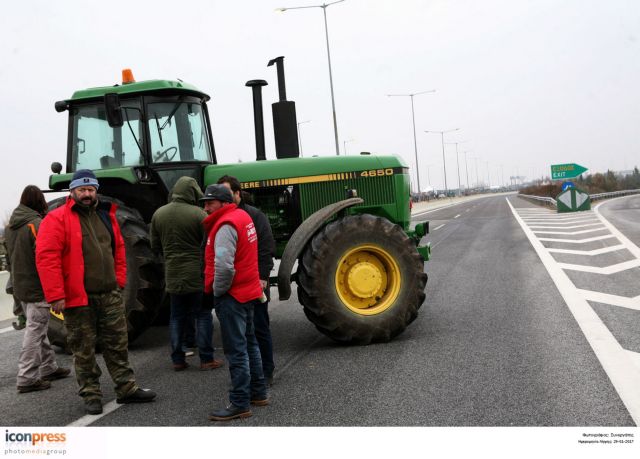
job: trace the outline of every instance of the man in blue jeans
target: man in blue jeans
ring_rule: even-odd
[[[213,329],[212,309],[203,304],[203,288],[201,243],[204,236],[202,223],[207,214],[197,205],[202,193],[195,179],[185,176],[178,179],[172,190],[171,202],[161,207],[154,213],[151,223],[151,248],[164,254],[166,290],[170,296],[170,319],[171,357],[174,371],[184,371],[187,367],[184,348],[186,324],[195,317],[197,330],[196,339],[200,360],[200,370],[213,370],[223,365],[222,359],[215,359],[212,339]]]
[[[233,176],[226,175],[218,179],[217,183],[225,185],[231,190],[234,203],[241,209],[247,212],[254,222],[258,239],[258,266],[261,285],[268,300],[264,302],[257,302],[254,306],[254,323],[255,333],[260,350],[264,375],[268,385],[272,385],[275,366],[273,356],[273,347],[268,310],[268,301],[270,299],[269,282],[270,273],[274,266],[273,258],[276,248],[275,242],[268,219],[265,214],[255,207],[247,204],[244,200],[240,182]]]
[[[254,332],[253,319],[254,305],[255,301],[266,300],[261,286],[258,267],[257,233],[251,217],[233,203],[231,191],[223,185],[215,184],[207,187],[203,198],[205,211],[209,214],[203,223],[207,237],[205,251],[205,293],[213,292],[215,309],[220,322],[223,347],[228,362],[232,386],[229,392],[229,404],[224,408],[213,411],[209,416],[209,420],[224,421],[252,416],[250,405],[261,406],[268,405],[267,387],[263,373],[260,352]]]

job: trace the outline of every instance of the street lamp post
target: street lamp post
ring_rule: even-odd
[[[429,164],[425,166],[427,173],[428,185],[431,187],[430,177],[429,172],[429,168],[435,165],[433,164]]]
[[[466,176],[467,190],[469,190],[469,179],[468,168],[467,157],[467,153],[471,151],[464,151],[465,158],[465,162]]]
[[[458,194],[460,197],[461,193],[461,185],[460,174],[459,161],[458,144],[468,142],[466,141],[459,141],[457,142],[449,142],[446,144],[455,144],[456,146],[456,154],[457,164],[458,184]]]
[[[297,125],[298,138],[299,142],[300,157],[303,157],[302,143],[301,141],[300,130],[299,128],[301,124],[309,123],[311,121],[309,120],[305,120],[307,121],[298,122]]]
[[[337,123],[334,94],[330,53],[328,30],[326,8],[332,5],[342,2],[346,0],[338,0],[330,3],[323,3],[322,5],[318,5],[294,7],[289,7],[277,8],[277,11],[284,12],[288,10],[314,8],[322,8],[324,16],[325,31],[327,51],[329,74],[332,108],[334,129],[335,145],[336,155],[340,155],[339,149],[339,145]]]
[[[346,157],[347,154],[346,143],[352,142],[356,139],[349,139],[344,141],[343,142],[343,152]]]
[[[420,183],[420,175],[418,159],[415,120],[414,102],[413,100],[414,96],[422,94],[431,93],[435,92],[435,90],[429,90],[416,93],[406,94],[388,94],[387,97],[410,97],[411,101],[412,115],[413,128],[414,144],[414,150],[416,167],[417,191],[419,193],[421,192]]]
[[[446,171],[446,163],[444,145],[444,133],[455,132],[453,131],[457,131],[461,128],[456,128],[454,129],[447,130],[443,131],[427,130],[423,131],[426,133],[439,133],[441,136],[442,151],[443,159],[444,178],[445,190],[447,197],[448,195],[448,189]]]

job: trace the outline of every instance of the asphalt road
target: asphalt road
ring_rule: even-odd
[[[635,407],[622,388],[636,374],[624,375],[621,384],[601,353],[595,352],[588,333],[579,322],[515,215],[541,209],[516,197],[497,196],[480,199],[418,215],[415,220],[430,220],[433,258],[425,267],[429,277],[426,300],[416,321],[393,342],[362,347],[339,346],[323,336],[308,322],[296,300],[271,303],[270,307],[277,368],[269,407],[255,408],[252,418],[218,425],[207,420],[208,411],[226,402],[229,377],[227,368],[203,373],[194,368],[176,374],[171,368],[167,327],[153,327],[131,346],[131,358],[139,383],[158,392],[158,401],[145,405],[116,407],[115,403],[106,404],[108,413],[100,417],[85,417],[74,378],[54,382],[52,389],[36,393],[16,395],[15,376],[22,332],[8,331],[0,334],[2,353],[0,369],[0,426],[34,425],[63,426],[76,422],[101,426],[543,426],[636,426],[631,413]],[[640,352],[640,310],[588,302],[629,356]],[[638,246],[639,242],[640,197],[629,197],[601,205],[601,214]],[[606,290],[628,297],[639,295],[638,267],[608,276],[606,283],[591,272],[572,271],[570,275],[579,290],[607,284]],[[633,254],[605,254],[604,262],[591,255],[587,261],[595,266],[632,260]],[[115,398],[105,369],[102,379],[106,403]],[[577,263],[573,254],[553,253],[558,263]],[[567,247],[577,244],[542,242],[545,247]],[[59,364],[71,365],[71,357],[59,353]],[[604,247],[612,242],[596,241],[593,248]],[[2,321],[0,331],[11,325],[9,321]],[[218,332],[214,338],[220,348]]]

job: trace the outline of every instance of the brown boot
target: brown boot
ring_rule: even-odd
[[[37,380],[36,382],[30,385],[26,385],[22,386],[18,385],[17,389],[19,393],[25,393],[44,390],[51,388],[51,384],[49,381]]]
[[[200,368],[201,371],[204,371],[216,369],[221,367],[224,366],[224,361],[220,359],[215,359],[213,360],[205,363],[201,363]]]

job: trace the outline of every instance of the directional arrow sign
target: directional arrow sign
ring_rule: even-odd
[[[551,165],[551,179],[554,180],[573,178],[577,177],[588,170],[588,169],[582,166],[573,163],[571,164],[567,164]]]

